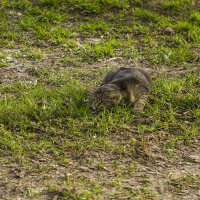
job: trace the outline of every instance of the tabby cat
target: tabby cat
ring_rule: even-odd
[[[92,108],[95,110],[99,110],[105,107],[110,108],[114,106],[121,105],[129,104],[133,106],[133,112],[142,112],[144,108],[151,90],[152,83],[149,74],[142,69],[138,68],[129,68],[124,67],[120,68],[115,71],[108,72],[106,76],[104,78],[101,85],[97,89],[93,94],[92,97]]]

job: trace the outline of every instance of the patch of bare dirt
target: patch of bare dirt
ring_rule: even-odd
[[[62,189],[62,188],[77,191],[82,187],[80,180],[84,181],[84,183],[93,182],[100,184],[103,189],[103,191],[99,199],[112,199],[111,196],[115,196],[115,199],[121,199],[116,196],[119,192],[116,188],[112,186],[112,182],[118,177],[119,173],[118,168],[120,168],[122,175],[119,179],[123,189],[137,189],[145,187],[151,191],[154,195],[156,200],[178,200],[182,199],[187,200],[198,200],[200,196],[200,138],[197,138],[193,145],[187,146],[181,146],[179,150],[178,148],[175,154],[170,155],[162,152],[160,148],[152,143],[150,148],[151,152],[148,156],[141,155],[130,157],[125,156],[119,159],[112,154],[101,152],[85,152],[85,154],[75,158],[71,157],[69,163],[65,166],[59,165],[48,156],[33,161],[33,170],[28,170],[16,164],[16,165],[7,164],[1,165],[0,176],[0,198],[5,200],[18,199],[59,199],[59,194],[49,193],[49,188],[54,187]],[[128,174],[127,171],[131,162],[134,162],[136,167],[135,174],[133,175]],[[186,178],[185,182],[173,184],[173,180],[177,180],[190,176],[195,178],[190,183]],[[103,160],[105,166],[100,169],[98,165]],[[112,164],[117,160],[117,165]]]
[[[142,63],[138,63],[137,61],[131,60],[125,60],[120,57],[114,57],[109,59],[101,60],[97,62],[92,64],[81,62],[76,61],[72,59],[72,64],[62,64],[60,61],[61,58],[65,58],[67,55],[67,53],[59,49],[54,49],[51,53],[45,54],[44,58],[38,61],[31,59],[26,56],[23,57],[23,52],[18,49],[11,50],[9,49],[4,49],[3,52],[8,56],[4,59],[9,63],[9,66],[0,68],[0,84],[4,84],[16,82],[30,83],[34,84],[37,80],[37,77],[30,72],[33,68],[37,70],[53,70],[62,72],[69,71],[83,71],[87,70],[91,71],[96,72],[103,69],[107,70],[126,66],[135,67],[139,67],[143,68],[150,73],[152,77],[162,76],[166,76],[169,78],[174,76],[179,77],[186,76],[189,72],[191,73],[192,71],[200,74],[199,66],[186,65],[175,68],[170,68],[164,65],[158,66],[153,66],[146,62]],[[18,53],[22,54],[21,57],[17,57]]]

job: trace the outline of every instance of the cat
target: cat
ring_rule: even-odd
[[[100,110],[103,108],[112,108],[113,106],[132,105],[133,107],[133,112],[142,112],[145,106],[152,87],[152,82],[149,74],[142,69],[138,68],[122,67],[115,71],[111,71],[107,73],[103,80],[101,85],[95,91],[92,96],[92,108],[95,110]]]

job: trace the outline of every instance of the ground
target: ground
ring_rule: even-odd
[[[200,5],[198,1],[190,0],[156,0],[152,1],[138,0],[74,0],[47,0],[23,1],[3,0],[0,4],[0,71],[0,187],[0,199],[10,200],[19,199],[98,199],[171,200],[200,200],[200,94],[200,28]],[[123,66],[140,67],[146,70],[151,75],[153,82],[153,90],[144,112],[137,114],[133,114],[128,106],[115,108],[112,112],[107,110],[97,113],[92,113],[90,109],[90,96],[108,71]]]

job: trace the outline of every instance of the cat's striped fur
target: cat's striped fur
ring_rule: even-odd
[[[103,108],[104,107],[110,108],[116,105],[120,105],[129,104],[133,105],[133,111],[136,112],[142,112],[146,104],[147,99],[151,91],[152,82],[150,77],[149,74],[142,69],[138,68],[130,68],[122,67],[124,68],[120,68],[115,71],[108,72],[104,78],[101,85],[97,89],[93,94],[92,97],[92,105],[93,109],[98,110]]]

